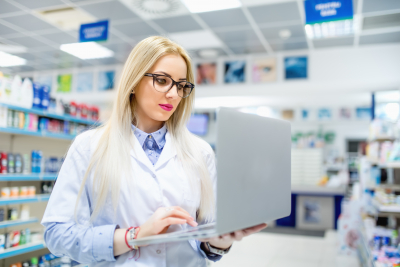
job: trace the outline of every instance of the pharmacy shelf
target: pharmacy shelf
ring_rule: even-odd
[[[386,168],[400,169],[400,162],[387,162],[385,165]]]
[[[367,241],[364,226],[361,226],[359,229],[360,240],[357,243],[357,253],[359,257],[360,262],[362,267],[375,267],[374,259],[372,254],[371,249]]]
[[[14,226],[22,225],[24,224],[35,223],[39,221],[37,218],[33,217],[25,220],[9,220],[0,222],[0,229]]]
[[[31,197],[14,197],[4,198],[0,198],[0,206],[3,205],[19,204],[26,203],[37,202],[41,202],[48,201],[50,197],[50,194],[41,194]]]
[[[379,212],[394,213],[400,213],[400,205],[393,204],[391,205],[378,205],[377,208]]]
[[[379,188],[384,189],[389,189],[393,191],[400,191],[400,185],[396,184],[380,184],[378,185],[373,188],[370,189],[374,189]]]
[[[395,140],[395,137],[391,136],[378,136],[372,139],[368,140],[368,142],[378,142],[393,141]]]
[[[15,134],[31,136],[42,137],[53,138],[58,139],[71,140],[75,138],[75,135],[65,134],[50,133],[48,132],[31,131],[15,128],[6,128],[0,127],[0,132]]]
[[[53,181],[56,179],[57,175],[58,174],[0,174],[0,181]]]
[[[4,251],[0,252],[0,259],[3,259],[19,255],[31,252],[45,248],[46,248],[46,246],[44,242],[42,241],[38,242],[33,242],[25,245],[21,245],[16,247],[5,249]]]
[[[97,121],[90,120],[78,118],[68,115],[61,115],[44,111],[40,109],[30,108],[32,109],[17,106],[4,104],[0,103],[0,106],[7,107],[8,109],[25,112],[35,114],[37,115],[55,119],[64,120],[72,122],[74,122],[89,125],[99,124],[99,122]]]

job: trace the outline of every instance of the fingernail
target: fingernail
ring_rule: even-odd
[[[195,225],[196,226],[199,224],[197,222],[193,222]]]
[[[192,220],[194,220],[194,218],[190,216],[189,218]]]

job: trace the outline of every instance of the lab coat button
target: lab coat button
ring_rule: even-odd
[[[161,250],[157,250],[156,253],[159,254],[161,253]]]
[[[153,176],[151,177],[156,178],[156,175],[154,174],[151,175]]]

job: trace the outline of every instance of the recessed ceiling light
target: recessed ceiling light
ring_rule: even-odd
[[[215,58],[219,55],[219,51],[214,49],[203,49],[198,52],[198,53],[200,57],[205,58]]]
[[[113,51],[94,42],[82,42],[84,43],[80,43],[64,44],[59,47],[63,51],[68,53],[81,59],[87,59],[104,58],[111,57],[115,54],[114,53]]]
[[[217,38],[215,34],[210,31],[206,30],[202,30],[198,31],[194,31],[175,33],[169,35],[170,38],[175,41],[181,45],[186,49],[191,50],[207,48],[211,48],[222,47],[222,43],[219,38]]]
[[[25,65],[26,64],[26,60],[17,56],[16,56],[3,52],[0,51],[0,67],[9,67],[14,66]]]
[[[195,13],[207,12],[212,11],[228,9],[240,7],[242,3],[238,0],[186,0],[182,0],[183,2],[189,10],[190,12]]]
[[[285,30],[281,30],[279,33],[279,36],[283,39],[285,40],[291,37],[291,31],[287,29],[283,29]]]

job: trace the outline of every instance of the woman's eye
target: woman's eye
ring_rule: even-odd
[[[166,80],[164,79],[158,78],[156,79],[157,83],[161,84],[165,84],[166,82]]]

